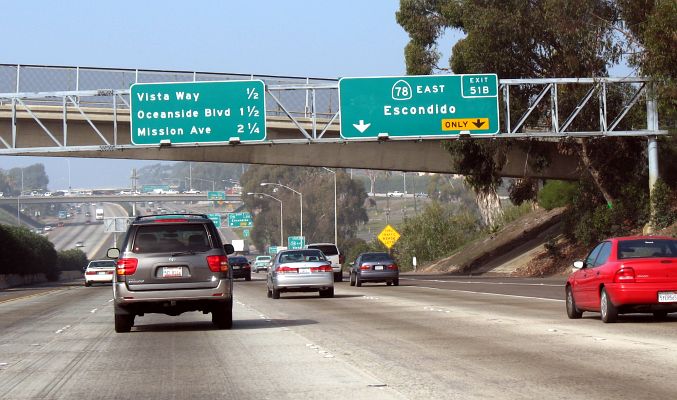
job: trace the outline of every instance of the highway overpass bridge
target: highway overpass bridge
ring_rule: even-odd
[[[455,173],[449,155],[439,140],[422,137],[382,140],[378,138],[344,139],[340,136],[338,86],[337,80],[171,71],[38,66],[0,65],[0,155],[18,155],[169,160],[308,166]],[[551,165],[539,171],[532,170],[528,162],[530,155],[517,145],[512,148],[502,174],[507,177],[531,176],[545,178],[576,179],[580,173],[578,156],[556,154],[556,142],[564,138],[627,136],[647,136],[650,156],[650,170],[657,177],[656,136],[668,133],[658,129],[658,119],[650,82],[642,78],[512,79],[499,81],[501,126],[496,138],[538,139],[544,143],[538,151],[550,153]],[[130,140],[130,85],[139,82],[177,82],[239,80],[258,79],[265,81],[266,139],[260,142],[207,144],[189,143],[162,145],[134,145]],[[618,129],[629,110],[642,99],[646,100],[646,127],[630,131]],[[607,89],[612,85],[624,85],[635,93],[620,110],[613,113],[607,110]],[[577,106],[566,112],[558,102],[557,92],[572,86],[585,88]],[[529,105],[521,111],[510,105],[510,93],[526,85],[538,88]],[[572,124],[584,107],[599,108],[599,121],[590,121],[583,130],[571,131]],[[464,140],[464,134],[454,138]]]

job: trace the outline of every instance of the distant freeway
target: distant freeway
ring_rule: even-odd
[[[199,194],[150,194],[128,195],[89,195],[67,196],[32,196],[10,197],[0,197],[0,205],[12,205],[17,204],[17,201],[23,204],[41,204],[64,203],[80,203],[103,202],[137,202],[160,201],[209,201],[207,193],[201,193]],[[219,201],[232,202],[241,202],[241,195],[226,195],[224,200]]]

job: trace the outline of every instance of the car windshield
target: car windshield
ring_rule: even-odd
[[[285,252],[280,255],[280,263],[310,262],[315,261],[326,261],[326,259],[322,253],[318,250],[298,250],[300,251]]]
[[[138,253],[169,252],[180,252],[189,251],[200,252],[210,250],[211,246],[204,224],[179,224],[177,225],[154,225],[140,226],[136,233],[133,246],[133,252]]]
[[[308,248],[311,249],[315,249],[319,250],[327,256],[329,256],[338,255],[338,251],[336,246],[332,244],[328,244],[330,245],[309,245]]]
[[[362,257],[362,261],[365,262],[385,262],[392,263],[393,261],[391,257],[386,253],[375,253],[371,254],[364,254]]]
[[[89,267],[99,268],[100,267],[116,267],[116,262],[112,260],[104,260],[102,261],[92,261],[89,265]]]
[[[673,258],[677,257],[677,240],[663,239],[642,239],[640,240],[627,240],[619,241],[618,246],[618,259],[643,258]]]

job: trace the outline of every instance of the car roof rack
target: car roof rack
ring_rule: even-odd
[[[198,217],[206,219],[209,219],[208,215],[204,214],[190,213],[172,213],[168,214],[153,214],[137,216],[134,221],[140,221],[146,219],[162,217],[170,218],[173,217]]]

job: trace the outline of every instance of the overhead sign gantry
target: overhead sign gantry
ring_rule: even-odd
[[[394,77],[344,78],[339,81],[339,91],[341,136],[345,139],[388,138],[437,138],[452,137],[466,133],[470,135],[490,135],[499,133],[498,102],[498,80],[496,74],[470,74],[460,75],[402,76]]]

